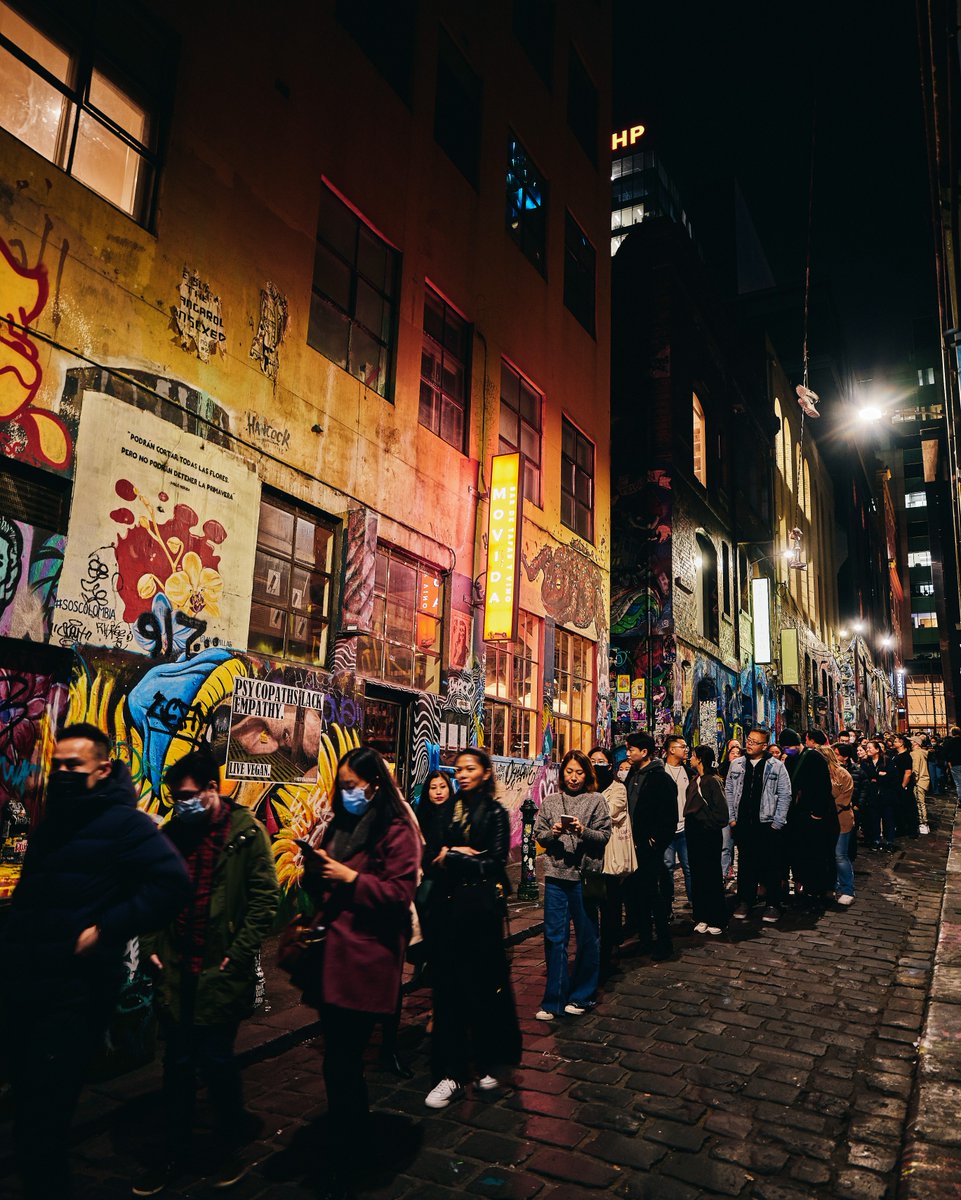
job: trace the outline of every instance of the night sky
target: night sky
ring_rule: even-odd
[[[936,345],[936,299],[913,3],[909,0],[817,0],[789,5],[782,1],[737,0],[733,3],[615,0],[615,129],[641,122],[681,187],[695,228],[709,229],[715,212],[723,212],[733,169],[746,199],[778,286],[799,289],[804,274],[812,118],[816,103],[813,262],[815,276],[830,292],[840,317],[850,367],[860,379],[903,361],[914,349],[915,321],[927,319]]]

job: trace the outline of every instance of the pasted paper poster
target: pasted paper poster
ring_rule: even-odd
[[[152,415],[110,397],[88,392],[84,398],[78,438],[77,461],[68,539],[56,605],[58,619],[72,618],[76,644],[115,647],[166,660],[189,656],[212,645],[245,649],[249,626],[260,486],[256,473],[243,459]]]

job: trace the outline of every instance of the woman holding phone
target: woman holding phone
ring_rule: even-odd
[[[598,792],[595,772],[588,757],[579,750],[571,750],[563,758],[560,771],[560,791],[548,794],[543,798],[535,822],[534,835],[545,851],[544,928],[546,967],[544,999],[535,1019],[550,1022],[563,1013],[573,1016],[584,1015],[593,999],[599,983],[600,952],[597,907],[585,902],[582,876],[585,870],[602,871],[604,849],[611,836],[612,820],[604,796]],[[569,970],[568,951],[571,923],[575,929],[576,951],[573,967]]]
[[[491,1091],[500,1085],[494,1070],[520,1061],[521,1041],[504,941],[504,923],[508,882],[505,870],[510,848],[510,822],[506,808],[495,798],[492,760],[483,749],[471,748],[459,752],[454,765],[458,791],[454,797],[452,818],[432,866],[441,895],[432,904],[430,945],[433,994],[433,1023],[431,1063],[435,1084],[424,1101],[429,1108],[442,1109],[461,1096],[474,1064],[480,1091]]]
[[[304,1001],[318,1009],[324,1031],[324,1078],[328,1098],[331,1178],[327,1189],[330,1197],[350,1194],[349,1172],[369,1154],[369,1107],[362,1057],[376,1024],[397,1010],[406,945],[410,935],[410,911],[421,864],[421,838],[414,819],[381,755],[369,747],[350,750],[339,762],[332,802],[332,817],[316,847],[302,846],[304,866],[303,886],[316,905],[326,930],[321,963],[305,982]]]

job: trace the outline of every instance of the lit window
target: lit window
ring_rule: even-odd
[[[908,553],[908,567],[932,567],[932,556],[930,551],[918,551]]]
[[[933,583],[920,583],[913,586],[911,590],[913,595],[924,596],[933,596],[935,591]]]
[[[330,605],[335,523],[307,510],[292,506],[278,498],[266,497],[261,502],[248,644],[251,651],[323,667],[326,663]]]
[[[379,545],[376,555],[372,633],[357,638],[357,673],[392,683],[438,693],[440,682],[441,620],[444,607],[444,586],[438,570],[421,564],[390,547]]]
[[[554,736],[556,756],[560,759],[571,749],[581,749],[586,752],[595,742],[594,666],[594,644],[585,638],[560,628],[555,630],[555,665]]]
[[[464,451],[469,384],[470,326],[441,296],[428,286],[425,295],[419,411],[419,422],[460,451]]]
[[[905,507],[909,509],[914,508],[927,507],[927,499],[926,492],[922,491],[906,493],[905,500]]]
[[[511,135],[508,146],[508,166],[506,184],[506,223],[509,234],[540,273],[546,276],[547,188],[546,182],[519,141]]]
[[[387,398],[396,343],[395,314],[398,287],[400,255],[327,187],[321,187],[321,209],[318,225],[307,343],[335,364],[361,380],[369,388]]]
[[[704,411],[696,392],[693,396],[693,473],[702,486],[707,487],[706,438],[706,424]]]
[[[540,468],[541,464],[541,422],[543,395],[535,389],[506,361],[502,360],[499,441],[499,453],[521,452],[522,457],[524,498],[539,506],[541,502]]]
[[[592,337],[595,332],[595,282],[596,250],[568,211],[565,224],[564,297],[565,305]]]
[[[123,30],[95,20],[85,5],[77,5],[75,30],[65,23],[54,33],[25,18],[0,0],[0,125],[52,163],[141,223],[148,221],[158,165],[157,136],[167,85],[154,63],[167,61],[171,52],[164,36],[136,18],[136,37],[123,36]]]
[[[937,614],[933,612],[925,613],[912,613],[912,623],[915,628],[937,628],[938,624],[937,618]]]
[[[564,417],[562,423],[561,494],[561,519],[563,524],[584,539],[592,543],[594,534],[593,523],[594,463],[595,453],[593,443]]]
[[[514,643],[492,643],[487,645],[484,714],[484,744],[491,753],[505,757],[533,758],[538,754],[537,727],[540,704],[538,688],[541,674],[538,670],[541,620],[522,610],[518,615],[518,636]]]

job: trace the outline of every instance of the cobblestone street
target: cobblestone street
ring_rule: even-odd
[[[818,919],[789,912],[775,929],[752,919],[718,939],[677,936],[675,959],[662,964],[628,958],[594,1012],[548,1026],[533,1020],[542,985],[542,945],[535,935],[514,950],[514,976],[525,1039],[524,1061],[510,1086],[488,1096],[471,1095],[438,1115],[425,1110],[427,993],[408,996],[400,1045],[416,1076],[399,1087],[372,1062],[369,1072],[378,1139],[390,1164],[365,1175],[362,1195],[430,1199],[459,1194],[561,1200],[590,1193],[675,1200],[714,1195],[790,1200],[821,1196],[869,1200],[896,1196],[904,1140],[915,1084],[917,1049],[932,972],[954,807],[954,797],[935,801],[932,837],[904,841],[898,854],[859,853],[856,905],[828,911]],[[318,1042],[310,1040],[246,1068],[248,1106],[262,1123],[255,1170],[229,1194],[240,1199],[311,1196],[322,1171],[318,1149],[324,1105]],[[118,1090],[92,1089],[80,1110],[77,1161],[81,1197],[124,1197],[151,1142],[160,1111],[155,1086],[118,1104]],[[198,1197],[209,1190],[201,1178],[166,1194]],[[7,1158],[0,1186],[13,1187]]]

